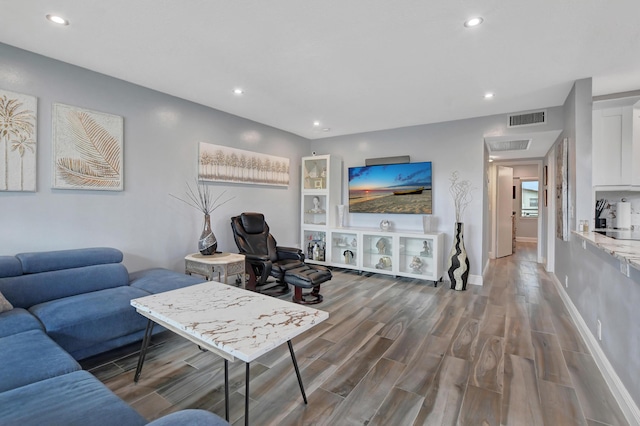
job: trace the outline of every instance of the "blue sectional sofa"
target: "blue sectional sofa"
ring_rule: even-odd
[[[159,268],[129,274],[122,262],[123,253],[110,247],[17,254],[13,256],[0,256],[0,424],[5,425],[130,425],[145,425],[147,421],[89,373],[82,370],[77,361],[141,339],[147,322],[130,304],[131,299],[200,283],[202,279]],[[217,425],[228,424],[214,414],[200,410],[184,410],[151,422],[155,426],[179,424],[200,425]]]

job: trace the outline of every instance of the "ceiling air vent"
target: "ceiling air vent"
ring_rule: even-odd
[[[516,127],[536,125],[542,124],[546,123],[546,110],[527,113],[510,115],[508,117],[508,127]]]
[[[524,150],[528,150],[531,140],[532,139],[525,139],[523,140],[499,141],[494,141],[488,142],[489,148],[491,152],[513,151]]]

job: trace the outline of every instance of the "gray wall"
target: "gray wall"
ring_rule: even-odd
[[[193,181],[197,173],[197,148],[200,141],[290,158],[291,180],[288,188],[233,184],[211,184],[215,194],[224,190],[235,199],[214,212],[211,222],[221,250],[236,251],[229,224],[229,217],[244,211],[264,212],[280,244],[299,245],[299,203],[300,158],[309,153],[309,141],[298,136],[100,74],[5,45],[0,43],[0,88],[36,96],[38,101],[37,193],[0,192],[0,255],[11,255],[19,252],[99,246],[113,246],[125,252],[125,265],[132,271],[148,267],[164,267],[183,271],[185,254],[197,251],[197,239],[202,229],[203,214],[168,195],[184,196],[185,181]],[[57,102],[124,116],[124,192],[51,189],[52,162],[51,143],[51,106]]]
[[[453,203],[449,190],[451,172],[458,169],[461,179],[469,179],[475,188],[472,201],[464,215],[464,238],[470,261],[471,270],[470,283],[481,284],[483,270],[487,261],[490,242],[486,241],[490,231],[491,224],[488,216],[488,195],[487,178],[488,156],[484,142],[485,137],[489,136],[524,133],[531,128],[517,129],[507,129],[506,114],[492,116],[358,134],[325,139],[311,142],[312,149],[320,154],[334,154],[343,158],[343,177],[342,200],[346,205],[348,200],[346,171],[348,167],[364,165],[366,158],[405,155],[409,155],[412,161],[433,161],[433,215],[439,231],[445,233],[445,259],[452,244],[455,215]],[[348,214],[347,221],[349,226],[376,227],[383,218],[390,219],[398,230],[422,231],[421,215]],[[562,107],[548,108],[549,123],[536,129],[540,131],[558,130],[562,128]]]
[[[597,320],[601,320],[603,338],[599,345],[637,405],[640,405],[640,359],[637,355],[640,351],[640,309],[640,272],[632,268],[631,278],[624,277],[619,271],[619,261],[601,250],[588,246],[586,250],[582,248],[580,238],[570,234],[570,242],[555,238],[555,274],[559,282],[564,284],[567,276],[568,286],[564,290],[580,314],[593,336],[597,336]],[[591,130],[592,124],[591,79],[578,80],[565,102],[565,129],[560,138],[569,137],[569,201],[576,213],[570,219],[570,229],[576,230],[576,221],[593,218],[591,179]],[[555,161],[554,156],[549,154],[550,161]],[[549,226],[554,226],[554,220],[550,220]],[[555,149],[555,144],[550,153]]]
[[[582,248],[580,238],[574,237],[568,245],[567,264],[571,269],[567,292],[592,334],[597,337],[597,321],[601,320],[602,340],[598,342],[604,353],[637,405],[640,405],[640,349],[640,308],[640,271],[630,267],[632,277],[628,278],[620,273],[619,261],[612,256],[586,243],[586,249]],[[563,275],[560,281],[564,282]]]

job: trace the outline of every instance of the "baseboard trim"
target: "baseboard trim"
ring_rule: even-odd
[[[487,263],[486,261],[482,274],[482,278],[484,282],[484,275],[485,277],[489,269],[490,263],[490,259],[487,259]]]
[[[592,333],[555,274],[550,274],[555,285],[564,303],[576,325],[580,334],[590,350],[597,365],[612,393],[619,405],[628,422],[632,425],[640,426],[640,410],[622,382],[609,361]]]
[[[481,287],[483,284],[483,277],[479,275],[474,275],[470,274],[468,278],[468,284],[480,285]]]

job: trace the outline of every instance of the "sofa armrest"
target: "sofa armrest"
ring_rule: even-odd
[[[212,412],[199,409],[187,409],[172,413],[155,420],[148,424],[148,426],[175,426],[179,425],[200,426],[222,426],[230,424]]]

